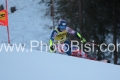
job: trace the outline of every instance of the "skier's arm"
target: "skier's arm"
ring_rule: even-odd
[[[75,35],[79,40],[80,38],[82,43],[86,42],[86,41],[81,35],[81,34],[73,30],[69,27],[66,28],[66,29],[68,33]]]
[[[51,35],[49,42],[50,50],[50,52],[53,52],[54,48],[53,43],[55,36],[56,38],[57,32],[54,30]]]
[[[53,42],[50,38],[49,42],[50,48],[50,52],[53,52]]]

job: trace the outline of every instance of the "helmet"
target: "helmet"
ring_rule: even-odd
[[[66,21],[64,20],[60,20],[59,23],[58,28],[60,28],[60,30],[65,30],[67,26]]]

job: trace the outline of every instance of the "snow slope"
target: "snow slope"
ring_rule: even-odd
[[[52,19],[48,16],[45,15],[46,12],[48,7],[44,5],[47,5],[44,3],[39,4],[40,1],[41,3],[41,0],[8,0],[8,4],[9,20],[9,24],[10,36],[11,44],[15,43],[19,44],[17,43],[23,43],[21,44],[25,43],[27,48],[31,47],[30,46],[30,41],[33,40],[41,41],[41,39],[44,43],[48,43],[48,38],[49,40],[51,29],[50,31],[50,26],[52,26]],[[0,43],[7,43],[7,34],[6,27],[0,27]],[[11,13],[10,8],[15,6],[17,10],[13,13]],[[5,0],[0,0],[1,1],[0,4],[3,4],[5,7]]]
[[[32,52],[18,52],[15,50],[12,52],[8,52],[2,51],[0,54],[0,80],[120,80],[119,72],[120,70],[120,66],[106,63],[89,60],[83,59],[78,58],[64,55],[52,53],[35,51],[35,50]]]

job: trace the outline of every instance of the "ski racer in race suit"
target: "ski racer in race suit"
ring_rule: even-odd
[[[69,27],[68,28],[67,24],[65,20],[60,20],[58,24],[58,27],[54,29],[51,35],[49,42],[50,48],[50,52],[53,52],[55,48],[54,48],[53,44],[57,44],[56,45],[59,43],[62,44],[63,43],[68,44],[70,46],[71,46],[71,45],[66,39],[67,32],[68,33],[75,35],[79,40],[80,38],[82,43],[86,42],[87,41],[83,38],[82,37],[79,33],[73,30]],[[68,48],[70,49],[66,52],[66,54],[71,55],[73,55],[71,51],[71,47]]]

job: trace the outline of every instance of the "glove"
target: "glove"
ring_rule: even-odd
[[[81,40],[81,43],[85,43],[86,41],[83,37]]]
[[[54,50],[54,48],[52,44],[50,47],[51,50]]]
[[[54,50],[54,46],[52,44],[50,47],[50,52],[53,52]]]

